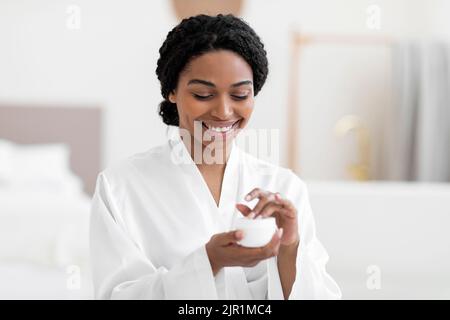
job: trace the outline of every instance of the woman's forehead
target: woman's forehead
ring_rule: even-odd
[[[239,55],[231,51],[225,50],[219,50],[206,53],[191,60],[185,69],[182,75],[187,84],[191,79],[199,79],[211,82],[217,85],[231,84],[247,80],[253,81],[253,74],[250,65]]]

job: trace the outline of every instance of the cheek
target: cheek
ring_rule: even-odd
[[[252,115],[254,108],[254,100],[252,99],[248,101],[247,101],[240,106],[239,107],[239,112],[242,117],[248,119]]]
[[[179,100],[178,106],[179,112],[181,117],[188,119],[193,119],[197,118],[203,114],[206,108],[205,106],[200,103],[192,97],[186,97],[183,99]]]

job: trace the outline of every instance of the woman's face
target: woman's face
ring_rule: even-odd
[[[177,86],[174,92],[170,94],[169,99],[172,103],[176,103],[179,116],[179,127],[188,130],[191,135],[205,146],[210,145],[212,141],[220,141],[223,146],[228,145],[248,122],[253,110],[254,103],[253,82],[253,73],[251,67],[240,55],[228,50],[219,50],[206,53],[191,60],[180,75]],[[197,126],[194,132],[194,122]]]

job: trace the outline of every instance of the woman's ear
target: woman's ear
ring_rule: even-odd
[[[170,102],[175,104],[176,102],[176,95],[175,91],[172,91],[169,95],[168,97]]]

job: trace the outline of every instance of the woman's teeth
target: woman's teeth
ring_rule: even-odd
[[[211,126],[205,123],[206,127],[210,130],[212,130],[212,131],[221,133],[226,132],[232,129],[233,127],[236,123],[233,124],[229,126],[225,127],[217,127]]]
[[[226,127],[209,127],[209,129],[217,132],[225,132],[231,129],[232,127],[233,126],[230,126]]]

